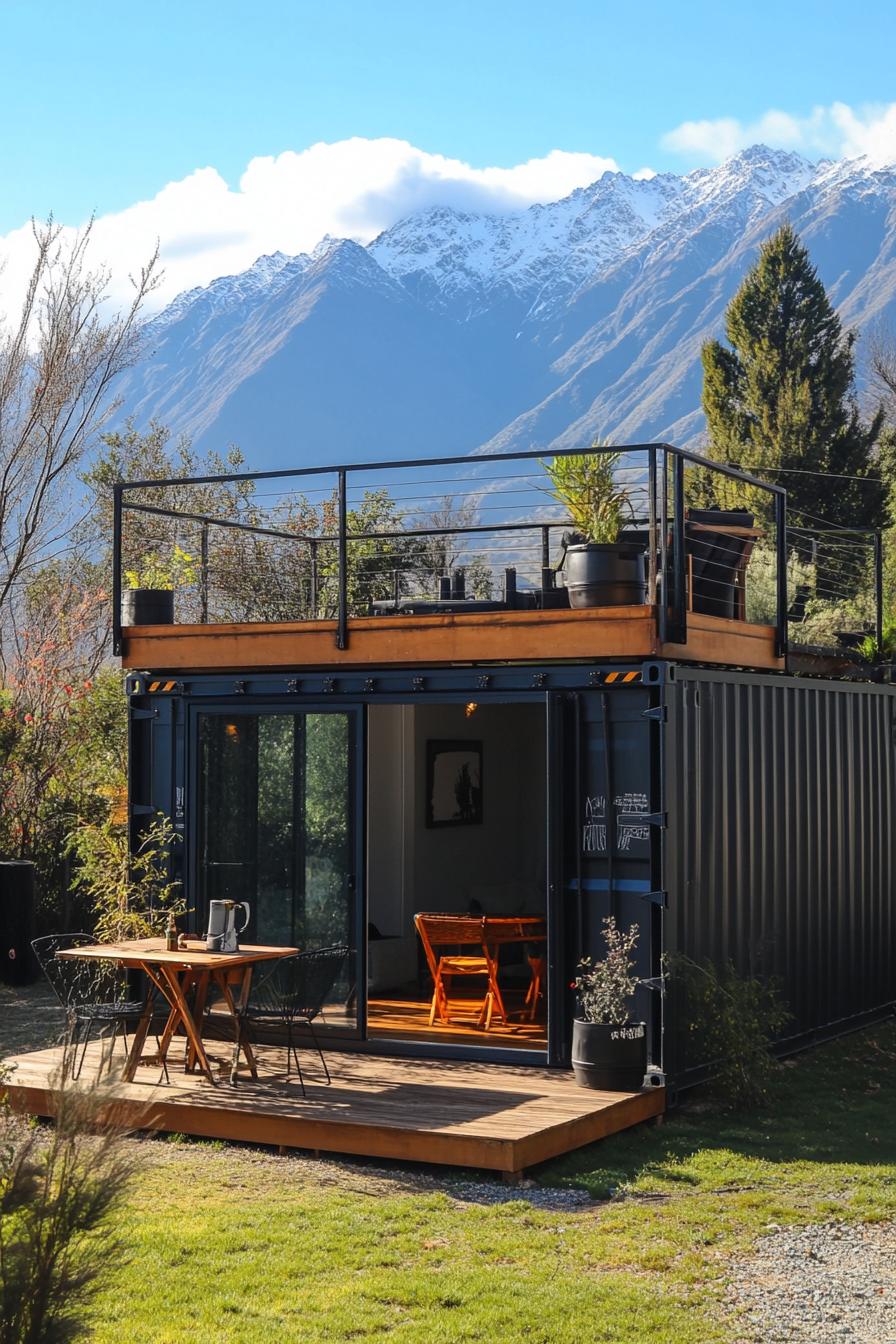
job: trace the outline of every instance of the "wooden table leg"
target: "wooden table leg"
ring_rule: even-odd
[[[160,975],[165,979],[169,992],[168,997],[173,1006],[177,1007],[180,1019],[183,1025],[190,1045],[195,1052],[195,1056],[206,1076],[213,1086],[217,1086],[202,1040],[186,1000],[175,968],[166,964],[159,966]]]
[[[167,1057],[170,1044],[181,1021],[180,1011],[172,998],[167,982],[160,974],[157,968],[146,965],[142,969],[151,983],[169,1006],[169,1014],[159,1040],[158,1062],[165,1069],[167,1065]]]
[[[210,974],[208,970],[204,970],[197,975],[194,971],[190,973],[190,980],[183,985],[185,993],[196,980],[195,1014],[194,1019],[198,1026],[198,1032],[201,1037],[208,992]],[[185,1072],[191,1072],[195,1067],[197,1057],[195,1048],[189,1043],[185,1063]]]
[[[124,1081],[133,1082],[140,1060],[152,1017],[152,1002],[148,996],[146,1005],[136,1028],[123,1073]]]
[[[179,1022],[179,1015],[176,1007],[171,1007],[167,1021],[160,1038],[159,1060],[167,1062],[167,1053]]]
[[[169,1004],[170,1010],[168,1018],[160,1038],[159,1047],[159,1061],[167,1063],[167,1057],[170,1046],[181,1020],[179,1010],[172,999],[165,980],[158,978],[155,982],[159,991]],[[185,973],[184,980],[184,991],[188,990],[191,982],[192,971],[188,969]]]

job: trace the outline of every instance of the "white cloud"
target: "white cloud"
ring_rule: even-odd
[[[351,139],[251,160],[234,190],[213,167],[200,168],[182,180],[168,184],[155,197],[96,219],[91,246],[92,265],[105,265],[111,273],[113,298],[127,294],[127,280],[149,256],[159,239],[165,278],[153,301],[158,307],[183,290],[248,268],[258,256],[279,250],[291,254],[309,250],[326,234],[367,242],[407,213],[435,204],[470,210],[512,211],[559,198],[617,168],[614,159],[558,150],[509,168],[475,168],[459,160],[425,152],[400,139]],[[0,311],[14,312],[34,253],[30,224],[0,238]]]
[[[828,106],[816,106],[806,115],[796,115],[772,109],[753,122],[745,122],[729,117],[685,122],[664,135],[660,143],[666,149],[713,163],[720,162],[746,147],[758,143],[836,159],[867,157],[877,165],[896,162],[896,103],[868,105],[855,109],[839,101]]]

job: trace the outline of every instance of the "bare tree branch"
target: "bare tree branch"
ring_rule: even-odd
[[[868,363],[871,379],[877,394],[883,402],[887,420],[891,424],[896,423],[896,333],[887,325],[878,322],[867,335]]]
[[[45,224],[33,223],[36,256],[21,310],[0,337],[0,617],[7,616],[17,588],[37,557],[51,553],[73,528],[72,502],[67,489],[79,464],[115,409],[110,390],[116,375],[135,361],[139,350],[139,316],[144,300],[158,282],[157,251],[133,280],[132,302],[121,312],[108,317],[108,273],[87,269],[87,253],[93,221],[70,242],[63,239],[61,227],[50,218]]]

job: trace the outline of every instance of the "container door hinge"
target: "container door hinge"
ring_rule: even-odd
[[[664,704],[645,709],[642,713],[642,717],[648,720],[665,723],[667,720],[667,706]]]
[[[156,709],[148,709],[135,708],[131,709],[131,720],[144,720],[154,718],[157,714]]]
[[[135,816],[151,815],[157,810],[151,805],[133,803],[130,808],[131,813]]]
[[[641,898],[663,908],[668,908],[668,893],[664,890],[651,891],[643,894]]]

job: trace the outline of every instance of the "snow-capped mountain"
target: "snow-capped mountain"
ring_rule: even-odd
[[[119,385],[125,408],[141,424],[154,417],[206,447],[238,442],[255,465],[282,466],[410,455],[559,447],[590,442],[597,432],[621,442],[660,438],[687,444],[700,439],[700,345],[722,328],[724,310],[765,236],[787,218],[797,227],[847,324],[857,327],[896,308],[896,168],[876,168],[865,161],[811,164],[798,155],[754,146],[714,169],[637,180],[614,172],[561,200],[502,217],[434,207],[402,220],[367,245],[326,238],[310,255],[262,257],[247,271],[181,295],[148,326],[145,358]]]

